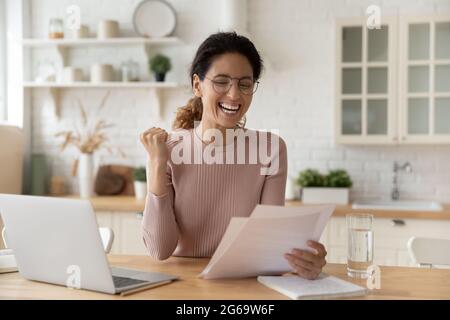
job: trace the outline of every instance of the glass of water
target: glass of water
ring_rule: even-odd
[[[347,214],[346,218],[348,238],[347,271],[348,275],[355,278],[368,278],[367,268],[373,264],[373,232],[372,227],[373,219],[373,215],[369,214]]]

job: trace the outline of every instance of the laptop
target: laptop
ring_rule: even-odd
[[[9,247],[13,250],[19,271],[22,277],[31,280],[113,294],[132,292],[142,289],[165,284],[177,279],[175,276],[160,273],[146,272],[130,269],[110,267],[104,250],[95,215],[91,203],[87,200],[82,200],[20,195],[0,194],[0,213],[4,223]]]

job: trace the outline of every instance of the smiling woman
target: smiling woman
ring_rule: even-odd
[[[190,70],[190,79],[194,96],[185,107],[179,108],[173,126],[175,131],[169,135],[164,129],[152,127],[141,134],[141,141],[148,154],[148,192],[143,217],[142,229],[144,242],[150,255],[161,260],[170,256],[211,257],[218,246],[232,217],[248,217],[257,204],[284,206],[287,171],[287,151],[285,142],[276,133],[245,129],[245,115],[250,107],[263,66],[258,51],[249,39],[234,32],[220,32],[210,36],[199,46]],[[326,250],[320,243],[310,243],[316,254],[295,249],[283,256],[298,274],[309,279],[317,277],[325,263]],[[195,160],[199,156],[210,160],[204,162]],[[260,158],[269,149],[270,155]],[[190,156],[194,154],[194,162],[189,162]],[[178,161],[181,157],[189,161]]]

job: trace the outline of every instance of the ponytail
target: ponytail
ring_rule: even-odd
[[[186,106],[177,108],[176,117],[173,124],[173,129],[194,129],[194,121],[200,121],[202,118],[203,110],[203,106],[202,101],[200,97],[194,97],[189,100]]]

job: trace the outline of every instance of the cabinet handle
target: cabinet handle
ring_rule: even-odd
[[[405,221],[401,219],[392,219],[392,225],[395,226],[403,226],[405,225]]]
[[[137,214],[136,212],[136,217],[140,219],[144,218],[143,217],[143,212],[138,212]]]

